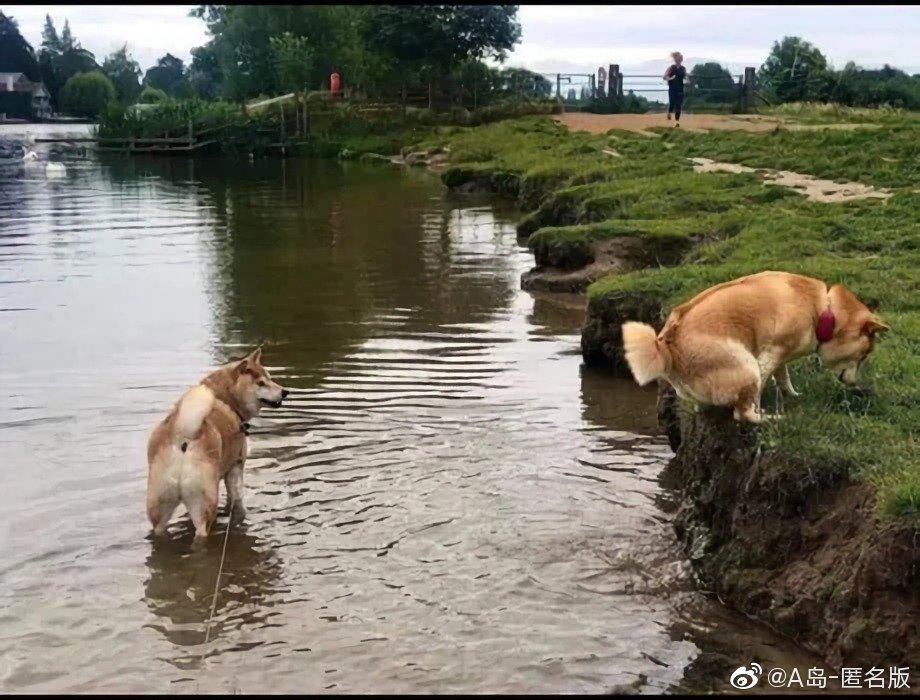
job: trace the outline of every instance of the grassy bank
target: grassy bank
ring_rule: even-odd
[[[864,373],[865,392],[848,390],[810,358],[791,368],[794,383],[804,396],[786,403],[786,419],[760,432],[763,446],[808,456],[814,470],[847,468],[853,476],[876,486],[883,515],[920,518],[920,466],[917,459],[920,422],[920,226],[915,215],[920,202],[915,158],[920,150],[920,123],[911,115],[891,111],[830,114],[827,122],[853,121],[872,125],[854,130],[779,130],[764,133],[720,132],[708,134],[663,130],[655,137],[616,131],[602,136],[568,133],[546,119],[515,120],[477,129],[440,130],[422,145],[450,147],[452,167],[443,175],[448,186],[481,187],[515,197],[528,213],[518,226],[539,259],[564,268],[588,264],[595,242],[630,234],[660,244],[684,245],[678,264],[608,277],[589,287],[589,324],[608,336],[597,341],[616,345],[614,326],[621,316],[642,315],[661,323],[670,307],[712,284],[764,269],[786,270],[846,284],[873,305],[894,330],[880,344]],[[790,189],[762,184],[755,174],[694,173],[685,158],[699,156],[752,166],[785,169],[826,178],[883,186],[895,192],[891,199],[829,204],[808,201]],[[820,124],[821,109],[800,107],[799,122]]]
[[[213,150],[231,152],[281,153],[277,146],[284,144],[289,154],[336,158],[344,149],[359,155],[363,153],[398,154],[405,144],[420,140],[439,127],[458,126],[475,126],[528,115],[557,113],[562,106],[554,101],[515,100],[495,104],[475,110],[455,109],[443,113],[420,109],[403,109],[395,105],[372,106],[360,103],[330,103],[322,94],[309,97],[305,106],[290,100],[247,110],[236,104],[195,100],[167,100],[140,110],[112,105],[99,116],[98,135],[103,138],[149,139],[154,138],[185,138],[191,134],[199,141],[208,141]]]

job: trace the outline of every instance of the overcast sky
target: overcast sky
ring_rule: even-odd
[[[887,63],[919,73],[920,60],[914,54],[912,37],[920,32],[920,8],[907,6],[689,6],[555,6],[521,5],[519,13],[524,38],[512,56],[511,63],[544,72],[588,70],[614,62],[626,66],[653,61],[666,62],[669,51],[679,49],[687,57],[711,59],[738,66],[761,64],[774,40],[789,34],[801,36],[821,49],[833,64],[841,67],[848,59],[869,67]],[[17,19],[26,37],[37,49],[46,12],[51,15],[59,32],[66,17],[76,38],[100,60],[125,42],[144,70],[167,51],[188,62],[191,48],[207,41],[204,22],[186,16],[192,6],[67,5],[63,6],[5,6],[1,10]]]

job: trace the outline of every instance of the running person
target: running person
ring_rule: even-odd
[[[675,114],[675,126],[679,127],[679,123],[684,93],[684,83],[687,73],[686,68],[682,66],[683,56],[678,50],[670,54],[674,62],[664,73],[663,79],[668,82],[668,89],[669,103],[667,117],[670,121],[672,112]]]

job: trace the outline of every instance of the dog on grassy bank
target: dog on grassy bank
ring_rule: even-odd
[[[760,408],[761,391],[772,376],[785,394],[796,396],[785,364],[815,351],[824,364],[849,386],[856,382],[858,369],[875,347],[877,334],[890,329],[843,284],[828,286],[820,280],[789,273],[766,271],[710,287],[672,311],[659,334],[650,325],[628,321],[621,326],[626,361],[639,386],[661,378],[672,385],[679,397],[703,404],[733,407],[735,420],[760,424],[765,417]]]
[[[247,438],[248,421],[259,413],[263,406],[279,407],[289,392],[274,382],[261,363],[261,347],[240,360],[229,362],[207,376],[197,385],[186,391],[163,421],[155,427],[148,441],[147,513],[155,535],[160,537],[165,534],[171,516],[180,502],[185,506],[196,529],[195,547],[201,546],[209,533],[217,514],[220,480],[225,482],[231,506],[231,516],[241,520],[245,515],[243,500],[243,469],[248,453]]]

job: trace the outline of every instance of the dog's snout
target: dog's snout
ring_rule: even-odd
[[[282,399],[286,398],[288,396],[290,392],[286,389],[282,389],[281,394]]]

